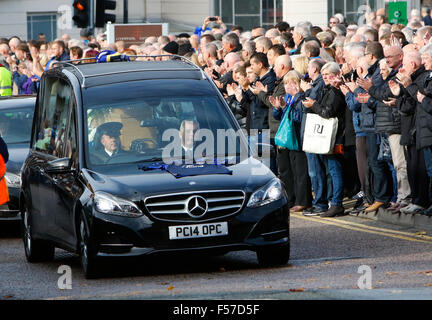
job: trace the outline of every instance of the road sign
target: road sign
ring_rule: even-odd
[[[407,2],[405,1],[399,1],[397,2],[389,2],[388,5],[388,10],[389,14],[388,15],[390,24],[402,24],[406,25],[408,21],[407,20]]]
[[[131,45],[140,45],[144,42],[147,37],[151,36],[155,36],[168,35],[168,23],[154,23],[132,24],[115,24],[107,23],[107,39],[108,43],[114,43],[117,41],[124,41],[126,46],[127,47]]]

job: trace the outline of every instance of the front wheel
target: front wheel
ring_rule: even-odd
[[[32,263],[49,261],[53,260],[55,252],[55,248],[53,244],[47,241],[43,240],[35,240],[32,235],[32,229],[31,216],[26,208],[22,216],[23,225],[23,239],[26,258],[28,262]]]
[[[86,279],[92,279],[97,277],[98,273],[98,267],[96,261],[96,259],[93,248],[90,242],[89,236],[83,220],[81,218],[80,223],[79,231],[80,240],[79,244],[80,248],[79,254],[82,268]]]
[[[257,250],[257,256],[258,262],[260,266],[265,267],[284,265],[288,263],[290,254],[290,247],[288,243],[284,245],[274,246],[268,247],[264,247]]]

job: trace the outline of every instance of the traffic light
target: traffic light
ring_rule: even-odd
[[[89,1],[85,0],[75,0],[73,4],[74,10],[74,14],[72,18],[75,23],[76,26],[80,28],[85,28],[89,26],[90,20],[90,5]]]
[[[116,15],[114,14],[105,13],[106,10],[115,10],[116,8],[116,1],[110,0],[96,0],[95,17],[95,27],[104,27],[105,23],[109,21],[114,23],[116,19]]]

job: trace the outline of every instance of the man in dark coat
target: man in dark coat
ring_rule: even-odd
[[[397,46],[385,47],[385,60],[382,60],[381,76],[374,79],[358,79],[359,85],[369,93],[371,97],[377,100],[376,107],[376,116],[375,129],[378,134],[387,136],[390,143],[393,164],[397,174],[397,186],[398,192],[396,204],[388,209],[398,210],[408,205],[410,201],[410,190],[406,166],[406,161],[403,148],[400,144],[401,132],[401,117],[399,111],[396,107],[396,100],[390,89],[388,84],[390,80],[396,80],[396,76],[402,66],[403,52],[401,48]],[[382,199],[375,199],[374,203],[365,210],[367,212],[373,212],[383,206],[387,206],[391,200],[390,191],[382,195]],[[390,184],[387,184],[386,189],[381,190],[387,190]],[[386,71],[390,67],[390,74]],[[372,143],[368,139],[368,143]]]
[[[250,136],[250,142],[253,147],[258,143],[270,143],[269,116],[269,109],[260,99],[257,95],[259,91],[255,86],[257,82],[261,83],[263,87],[267,87],[267,92],[273,92],[275,87],[276,77],[274,71],[270,68],[266,54],[262,53],[256,53],[251,56],[250,62],[251,67],[257,76],[256,81],[243,94],[250,107],[250,127],[251,131]],[[269,165],[274,173],[276,172],[275,162],[275,154],[268,160],[270,161]]]
[[[426,169],[430,180],[429,191],[430,196],[429,200],[432,201],[432,72],[432,45],[429,44],[420,50],[423,65],[427,71],[424,80],[417,93],[417,99],[418,103],[416,113],[416,143],[417,149],[423,151]],[[432,216],[432,205],[421,213],[428,216]]]
[[[413,51],[404,55],[403,63],[403,67],[397,76],[398,84],[394,81],[389,81],[389,87],[392,92],[398,99],[398,103],[397,107],[401,115],[401,137],[400,144],[405,147],[405,155],[407,162],[408,179],[411,191],[412,203],[406,207],[400,209],[401,212],[414,214],[419,213],[430,205],[428,188],[423,187],[429,185],[429,178],[427,174],[422,151],[417,149],[416,144],[416,112],[418,108],[417,93],[424,83],[425,79],[429,74],[421,64],[421,57],[419,52]]]
[[[277,97],[285,95],[285,92],[283,78],[292,68],[292,62],[289,55],[282,55],[277,58],[273,69],[277,78],[275,82],[275,86],[273,91],[269,91],[265,86],[259,87],[258,96],[261,101],[269,108],[269,126],[270,130],[271,138],[274,138],[279,126],[280,121],[276,120],[271,114],[273,106],[270,102],[270,96]],[[258,84],[261,85],[261,83]]]
[[[280,121],[275,119],[272,114],[273,105],[270,102],[270,97],[279,97],[285,95],[284,83],[283,78],[292,68],[292,63],[291,59],[289,55],[281,55],[276,58],[273,69],[275,73],[277,79],[275,83],[273,91],[269,91],[260,81],[256,85],[257,90],[256,91],[258,97],[264,105],[268,107],[268,111],[269,113],[268,118],[270,133],[270,139],[271,145],[275,148],[276,156],[271,159],[272,161],[271,166],[275,174],[279,173],[283,175],[278,164],[280,163],[281,159],[279,159],[278,149],[275,143],[274,138],[277,131],[279,127]]]

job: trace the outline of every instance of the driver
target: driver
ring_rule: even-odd
[[[96,131],[94,138],[95,145],[94,146],[95,155],[99,158],[104,162],[106,162],[111,158],[117,155],[121,154],[126,153],[121,147],[121,143],[120,139],[121,131],[123,124],[119,122],[108,122],[99,126]]]

